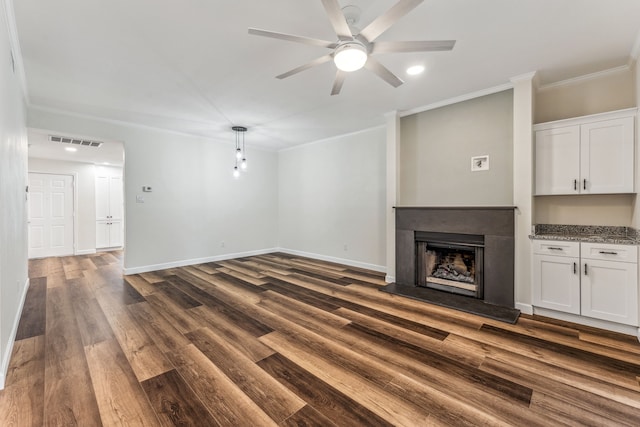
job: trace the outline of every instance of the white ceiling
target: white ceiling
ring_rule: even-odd
[[[406,82],[396,90],[365,69],[349,74],[340,95],[329,96],[336,68],[329,62],[281,81],[273,77],[329,52],[323,48],[248,35],[248,26],[335,41],[336,37],[319,0],[220,0],[13,0],[31,105],[150,126],[222,140],[232,141],[231,125],[247,125],[247,145],[279,149],[384,124],[384,114],[394,110],[404,111],[508,83],[511,78],[536,70],[543,85],[628,64],[640,30],[640,0],[426,0],[377,40],[458,40],[452,52],[381,54],[376,57]],[[355,4],[363,10],[360,29],[393,5],[396,0],[341,0],[341,5]],[[407,77],[404,70],[412,64],[424,64],[428,70],[419,77]]]

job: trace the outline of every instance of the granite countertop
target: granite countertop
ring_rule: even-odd
[[[640,238],[638,230],[630,227],[614,226],[594,226],[572,225],[538,224],[534,225],[533,234],[529,236],[533,240],[555,240],[585,242],[596,243],[617,244],[640,245]]]

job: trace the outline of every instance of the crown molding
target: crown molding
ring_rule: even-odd
[[[3,0],[2,5],[2,11],[4,15],[4,19],[7,25],[7,30],[10,47],[13,58],[15,72],[19,82],[25,104],[29,106],[29,95],[22,53],[19,41],[13,3],[13,0]]]
[[[359,130],[322,139],[300,144],[290,147],[283,148],[276,151],[283,152],[290,151],[306,147],[317,144],[328,142],[342,138],[356,135],[380,129],[386,128],[386,125],[378,125],[375,126]]]
[[[629,64],[624,65],[608,69],[592,73],[576,77],[547,84],[541,85],[538,87],[538,91],[542,91],[554,88],[570,85],[576,84],[587,81],[615,74],[629,71],[631,68]]]
[[[510,81],[515,84],[524,81],[533,81],[536,79],[537,75],[537,71],[533,71],[527,73],[512,77]]]
[[[513,89],[513,83],[508,83],[506,84],[500,85],[465,94],[455,97],[447,99],[423,106],[408,110],[403,111],[399,113],[399,117],[404,117],[415,114],[435,109],[469,100],[511,89]]]
[[[185,137],[201,139],[227,145],[234,145],[234,142],[230,139],[215,138],[186,132],[182,132],[170,129],[151,126],[138,123],[108,118],[81,113],[51,107],[29,104],[29,110],[33,110],[62,115],[101,122],[127,128],[141,129]],[[246,144],[253,150],[268,152],[276,152],[279,150],[256,145],[252,145]]]

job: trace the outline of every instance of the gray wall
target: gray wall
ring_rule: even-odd
[[[513,92],[509,90],[401,118],[401,134],[398,202],[400,206],[507,206],[513,204]],[[471,172],[471,156],[490,155],[490,171]]]
[[[12,71],[10,52],[12,48],[8,36],[6,17],[3,6],[0,10],[0,192],[0,388],[3,388],[14,336],[19,320],[20,310],[27,281],[27,209],[25,188],[27,184],[27,136],[25,122],[25,105],[22,91],[17,74]]]

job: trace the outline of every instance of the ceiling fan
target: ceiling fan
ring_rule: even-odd
[[[332,52],[277,76],[278,79],[283,79],[291,76],[313,67],[333,60],[337,68],[337,73],[332,87],[331,96],[339,94],[347,74],[363,67],[372,72],[394,87],[400,86],[404,82],[372,56],[379,53],[412,52],[443,51],[452,50],[456,40],[422,41],[374,41],[382,34],[404,16],[425,0],[400,0],[386,12],[378,17],[361,31],[350,27],[350,23],[337,0],[321,0],[331,23],[338,37],[338,41],[329,41],[253,28],[248,29],[249,34],[262,36],[332,49]]]

